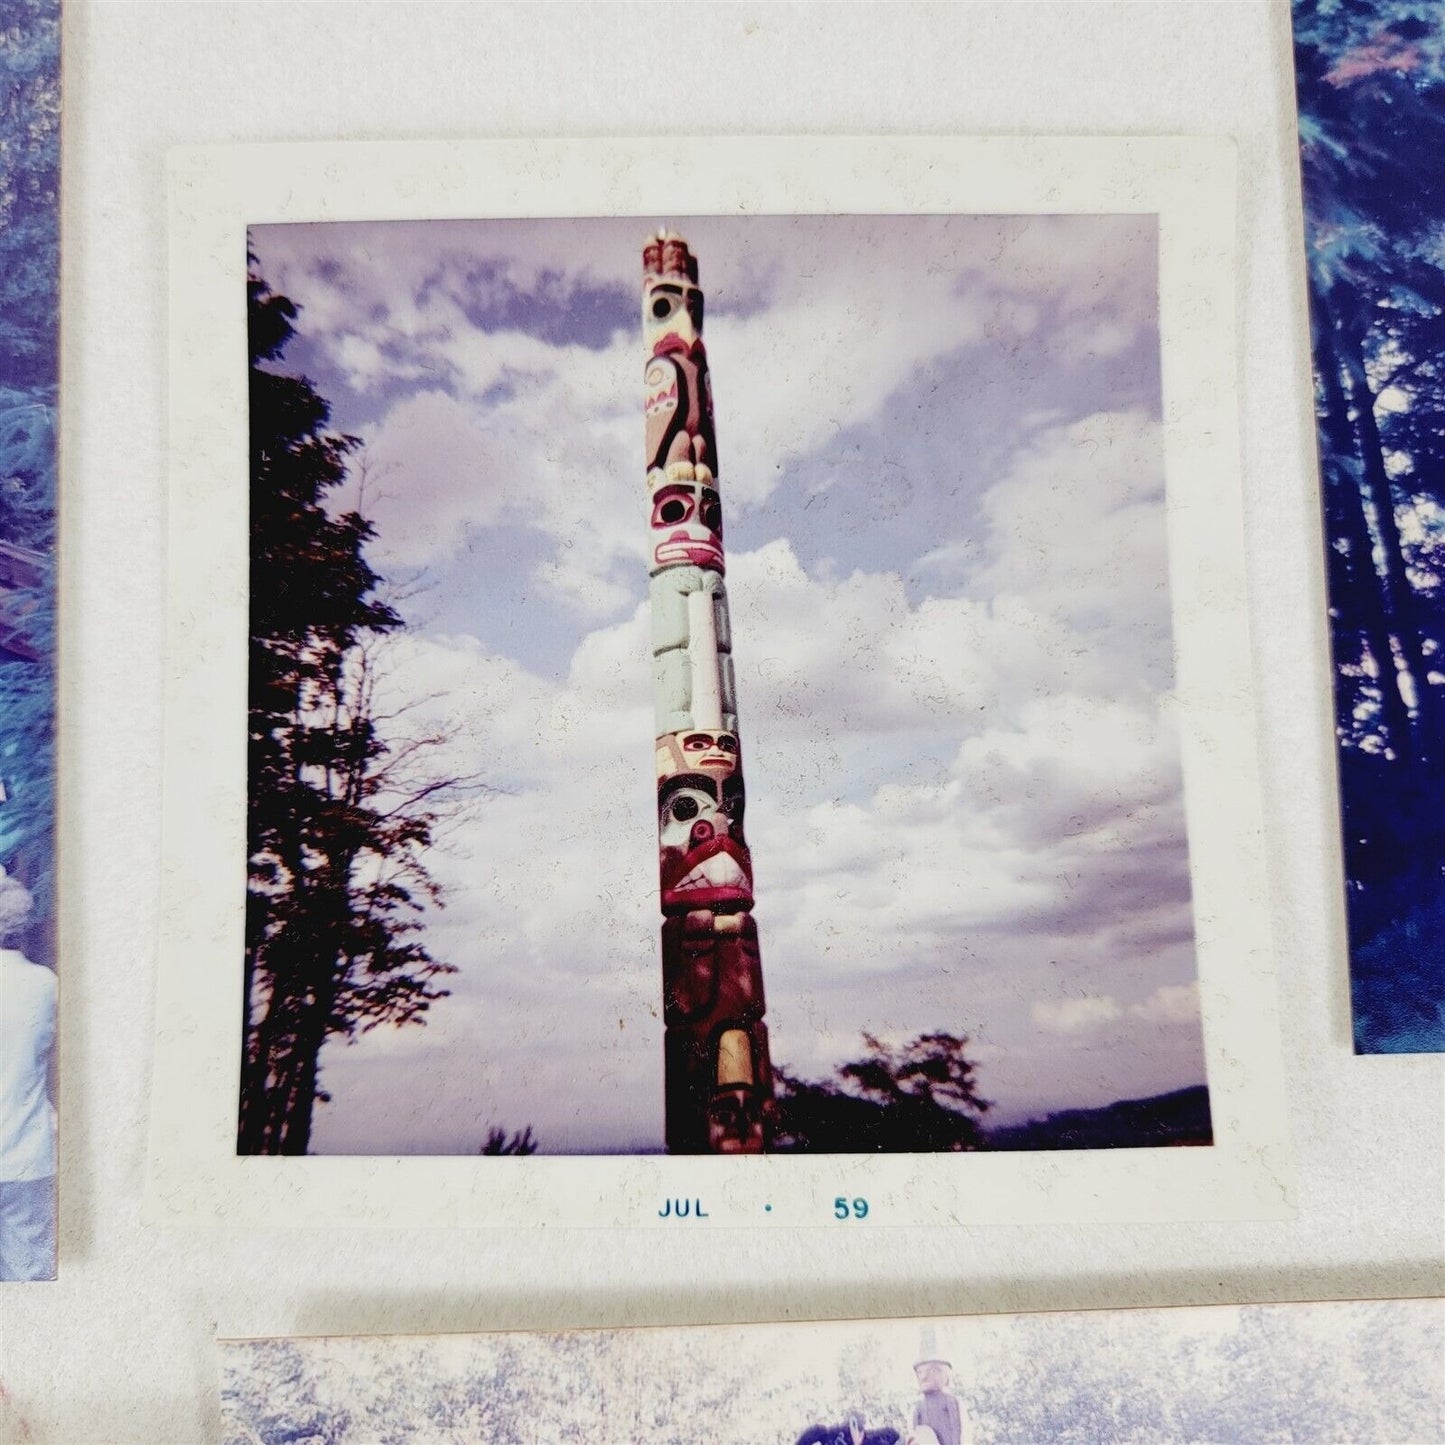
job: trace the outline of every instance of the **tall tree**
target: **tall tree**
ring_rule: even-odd
[[[326,1039],[422,1020],[431,1002],[446,995],[436,980],[454,969],[433,959],[418,936],[423,908],[440,900],[424,861],[447,780],[416,780],[411,768],[432,737],[397,745],[381,736],[376,709],[376,642],[401,625],[363,553],[373,528],[359,513],[329,509],[330,495],[343,480],[355,440],[329,429],[329,407],[306,379],[286,374],[277,364],[293,334],[296,307],[262,280],[253,261],[248,278],[250,354],[251,505],[249,790],[244,1039],[238,1145],[240,1153],[305,1154],[310,1144],[314,1103],[323,1098],[318,1062]]]

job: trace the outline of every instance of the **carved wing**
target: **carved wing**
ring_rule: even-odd
[[[645,436],[646,466],[648,470],[665,467],[669,445],[685,424],[685,413],[680,404],[683,380],[676,362],[669,356],[649,358],[645,368]]]

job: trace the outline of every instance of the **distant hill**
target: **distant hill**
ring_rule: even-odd
[[[1200,1085],[1145,1099],[1121,1101],[1096,1109],[1062,1111],[1019,1125],[989,1130],[983,1147],[990,1150],[1049,1150],[1208,1145],[1214,1142],[1207,1086]]]

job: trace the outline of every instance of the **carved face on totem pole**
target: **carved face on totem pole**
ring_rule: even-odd
[[[704,301],[703,293],[694,280],[684,272],[673,272],[649,277],[644,285],[644,341],[650,357],[675,353],[689,354],[702,342]]]
[[[691,565],[723,572],[725,565],[723,548],[720,497],[715,487],[700,482],[667,480],[664,473],[654,473],[656,485],[652,493],[653,570],[674,565]]]
[[[708,1137],[710,1150],[718,1154],[763,1152],[765,1136],[763,1104],[753,1087],[738,1087],[717,1090],[710,1104],[708,1114]]]
[[[660,781],[658,790],[661,903],[664,914],[700,909],[726,912],[751,908],[753,899],[750,855],[743,837],[744,794],[740,775],[719,779],[700,773],[680,773]]]
[[[664,235],[650,241],[644,250],[643,321],[647,357],[645,368],[646,466],[655,493],[661,480],[712,483],[718,472],[707,358],[702,338],[704,299],[697,282],[697,265],[681,238]]]
[[[737,735],[731,731],[700,729],[686,732],[665,735],[657,740],[657,773],[659,782],[683,772],[701,773],[719,780],[740,773],[740,747]]]
[[[919,1388],[925,1394],[935,1394],[947,1389],[951,1379],[951,1367],[948,1362],[937,1359],[926,1359],[918,1362],[915,1366],[915,1374]]]

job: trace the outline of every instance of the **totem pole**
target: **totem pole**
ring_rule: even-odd
[[[697,263],[683,238],[663,231],[646,243],[643,255],[647,482],[651,504],[650,573],[661,888],[667,1147],[673,1153],[759,1153],[767,1147],[772,1126],[773,1094],[749,852],[743,835],[744,793],[724,567],[718,468]]]

